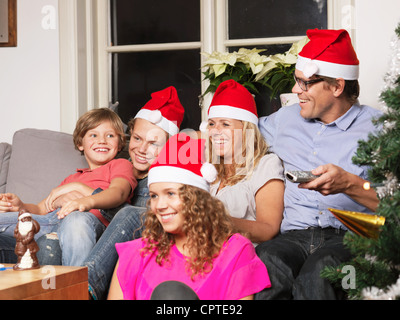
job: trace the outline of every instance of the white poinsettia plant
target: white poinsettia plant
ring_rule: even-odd
[[[229,79],[233,79],[243,85],[253,94],[258,94],[260,86],[269,87],[271,99],[280,93],[289,92],[294,84],[293,74],[298,54],[308,41],[307,37],[293,44],[287,52],[281,54],[269,55],[259,54],[265,50],[255,48],[251,49],[241,48],[237,51],[231,53],[214,51],[213,53],[202,52],[206,59],[202,68],[207,68],[203,73],[205,77],[210,83],[204,95],[210,92],[215,92],[220,83]]]

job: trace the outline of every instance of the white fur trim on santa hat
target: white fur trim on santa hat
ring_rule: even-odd
[[[182,168],[171,166],[157,166],[150,169],[148,176],[148,185],[159,182],[168,182],[185,184],[194,186],[200,188],[209,192],[210,189],[209,184],[204,178],[188,170]]]
[[[296,65],[296,69],[303,72],[306,77],[308,78],[315,74],[317,74],[321,76],[325,76],[333,78],[342,78],[346,80],[357,80],[359,76],[359,65],[346,65],[334,63],[327,62],[318,60],[312,60],[308,58],[303,57],[299,55],[297,61]],[[316,73],[309,74],[314,71]],[[313,63],[316,66],[312,66]],[[314,69],[317,68],[317,71]]]
[[[139,118],[147,120],[158,126],[171,135],[176,135],[179,131],[179,129],[177,125],[173,122],[169,120],[162,116],[161,112],[158,110],[141,109],[136,115],[135,118]]]
[[[226,105],[215,105],[210,107],[209,112],[208,119],[215,118],[228,118],[250,122],[256,125],[258,125],[258,117],[253,113],[244,109],[240,108],[238,108]]]
[[[32,217],[30,213],[24,213],[18,216],[18,220],[22,220],[24,218],[28,217]]]

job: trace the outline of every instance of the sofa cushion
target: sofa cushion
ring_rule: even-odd
[[[12,149],[10,144],[6,143],[2,142],[4,143],[0,143],[0,193],[4,193],[6,190],[6,185],[10,158]]]
[[[86,160],[74,146],[73,142],[72,135],[65,133],[46,130],[28,128],[17,131],[13,137],[12,149],[7,180],[6,191],[17,194],[25,203],[37,203],[42,200],[69,175],[75,173],[77,168],[84,168],[88,167]]]

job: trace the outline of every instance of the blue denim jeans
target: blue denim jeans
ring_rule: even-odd
[[[18,219],[18,212],[8,212],[6,213],[0,213],[0,262],[7,263],[16,263],[17,257],[14,252],[16,241],[14,237],[14,230],[16,226]],[[39,245],[40,240],[48,233],[56,232],[58,228],[60,221],[56,215],[57,210],[45,215],[33,215],[33,219],[34,219],[40,224],[40,228],[39,232],[35,235],[35,239]],[[43,260],[42,256],[46,257],[40,249],[37,253],[37,257],[40,265],[50,264]],[[61,264],[61,259],[59,263],[56,264]]]
[[[16,239],[15,238],[8,235],[0,234],[0,263],[16,263],[17,261],[17,256],[14,252],[16,243]]]
[[[88,274],[89,290],[94,300],[106,299],[110,282],[114,271],[115,266],[118,260],[118,255],[115,246],[116,243],[120,243],[132,240],[141,237],[142,228],[142,216],[146,208],[127,205],[119,210],[99,240],[94,247],[87,259],[85,260],[84,265],[88,267]]]
[[[94,299],[106,299],[109,286],[118,257],[114,244],[132,240],[141,237],[142,215],[145,211],[147,202],[149,198],[149,191],[147,185],[147,178],[138,180],[138,184],[134,191],[134,196],[131,201],[132,205],[126,204],[114,209],[106,210],[101,210],[104,217],[109,219],[110,223],[83,263],[81,264],[88,267],[89,291]],[[40,263],[52,265],[57,265],[62,264],[63,253],[57,238],[51,235],[43,235],[37,242],[40,249],[37,255]],[[100,188],[93,193],[101,192]]]
[[[14,237],[14,230],[16,226],[18,219],[18,212],[9,212],[5,213],[0,213],[0,262],[15,263],[17,258],[14,252],[16,241]],[[35,239],[39,245],[41,240],[45,235],[49,233],[56,232],[58,228],[60,221],[57,216],[58,209],[46,215],[32,215],[35,220],[40,224],[40,228],[39,232],[35,235]],[[37,257],[40,265],[51,264],[53,263],[46,263],[47,261],[42,258],[47,256],[43,254],[43,250],[40,249],[37,254]],[[56,264],[61,264],[61,259],[59,263]]]
[[[57,229],[60,222],[57,215],[57,210],[49,213],[45,215],[32,215],[32,218],[37,221],[40,225],[40,230],[35,236],[35,240],[36,240],[46,233],[54,232]],[[5,235],[13,237],[14,235],[14,231],[18,221],[18,217],[19,213],[17,212],[6,212],[4,213],[0,213],[0,235]]]
[[[134,196],[131,202],[133,205],[126,205],[118,209],[117,213],[110,212],[113,217],[109,225],[97,243],[84,263],[88,268],[88,273],[89,291],[93,299],[107,299],[108,290],[114,270],[116,264],[118,260],[118,255],[115,248],[115,244],[132,240],[141,237],[143,222],[143,214],[146,210],[147,202],[149,198],[149,192],[147,184],[147,178],[138,180],[138,184],[134,192]]]
[[[263,290],[254,297],[259,300],[282,299],[309,300],[332,300],[342,298],[343,291],[332,286],[330,282],[320,276],[320,272],[327,266],[337,266],[343,262],[348,261],[351,257],[350,251],[343,245],[343,237],[346,231],[332,228],[308,228],[310,229],[291,231],[283,234],[279,234],[276,238],[265,242],[256,247],[257,254],[267,267],[271,283],[271,287]]]
[[[62,265],[69,266],[81,266],[93,248],[103,232],[104,232],[105,228],[104,224],[92,213],[75,211],[68,214],[61,222],[57,231],[60,246],[62,253]]]
[[[81,248],[80,243],[74,250],[71,244],[69,246],[69,237],[64,237],[63,243],[66,248],[64,254],[63,253],[59,239],[59,230],[57,229],[50,232],[42,233],[39,238],[38,236],[37,243],[40,249],[37,254],[37,257],[41,265],[81,265],[83,262],[82,256],[84,259],[88,254],[88,248],[93,248],[94,244],[101,235],[105,228],[104,227],[97,218],[84,222],[87,225],[93,224],[92,232],[87,233],[85,236],[88,241],[87,246],[83,243]],[[66,227],[62,230],[73,229],[73,224],[65,226]],[[80,252],[78,257],[74,257],[73,251]],[[96,189],[93,194],[99,193],[103,189]],[[75,223],[79,223],[77,220]]]
[[[57,237],[57,241],[47,241],[40,249],[36,254],[40,265],[52,265],[50,264],[58,265],[62,264],[61,258],[61,254],[57,257],[58,259],[56,263],[54,263],[56,258],[52,256],[52,252],[61,252],[61,248],[59,246],[59,242]],[[16,244],[16,239],[8,235],[0,234],[0,263],[17,263],[17,256],[14,251]],[[36,240],[39,246],[41,239],[45,239],[45,235]],[[53,244],[54,245],[58,246],[57,249],[52,248]],[[49,234],[50,238],[55,236],[53,234]]]

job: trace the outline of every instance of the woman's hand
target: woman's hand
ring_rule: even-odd
[[[55,204],[56,199],[68,193],[73,192],[78,192],[82,194],[82,196],[87,196],[91,195],[94,189],[91,188],[82,183],[78,182],[71,182],[73,183],[68,183],[64,185],[54,188],[47,197],[44,202],[47,212],[49,212],[53,211],[57,208],[60,207]]]
[[[70,213],[74,211],[86,212],[91,210],[92,209],[93,209],[94,202],[92,197],[85,197],[83,198],[82,198],[70,201],[64,204],[61,208],[57,213],[59,219],[63,219],[64,218]]]

